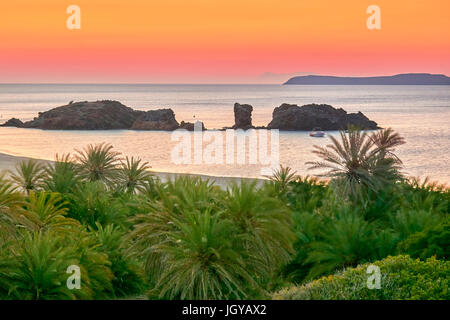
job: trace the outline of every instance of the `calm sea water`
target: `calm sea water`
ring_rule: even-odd
[[[326,103],[353,112],[360,111],[383,127],[392,127],[404,136],[407,143],[399,148],[397,153],[404,162],[406,173],[412,176],[429,177],[444,183],[450,183],[450,86],[292,86],[270,85],[16,85],[0,84],[0,123],[12,117],[17,117],[24,121],[32,119],[39,112],[74,101],[110,99],[117,100],[135,109],[146,110],[168,107],[173,109],[179,122],[201,119],[209,129],[233,125],[233,103],[238,102],[254,105],[253,124],[266,125],[270,122],[273,109],[283,103],[294,103],[300,105],[310,103]],[[140,132],[124,130],[108,131],[45,131],[32,129],[0,128],[0,152],[38,158],[53,159],[55,154],[72,152],[74,148],[81,148],[89,143],[108,142],[124,154],[138,156],[151,164],[154,170],[161,171],[198,173],[211,175],[255,177],[260,175],[260,165],[177,165],[172,162],[170,154],[176,142],[171,141],[171,132]],[[310,138],[307,132],[280,132],[280,162],[293,168],[303,175],[313,173],[308,171],[305,162],[316,159],[311,152],[314,144],[324,145],[329,142],[329,138]],[[332,136],[338,132],[329,132]]]

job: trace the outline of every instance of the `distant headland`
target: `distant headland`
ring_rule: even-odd
[[[407,74],[400,74],[389,76],[359,77],[350,77],[328,76],[315,75],[297,76],[289,79],[284,85],[450,85],[450,78],[445,75],[441,74],[417,73],[409,73]]]

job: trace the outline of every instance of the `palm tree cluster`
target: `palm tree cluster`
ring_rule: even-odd
[[[97,145],[89,145],[82,150],[76,150],[75,155],[66,154],[61,156],[57,155],[54,163],[47,165],[32,159],[20,162],[16,167],[16,171],[11,173],[10,179],[20,188],[27,193],[33,190],[45,189],[63,194],[71,192],[76,185],[81,181],[88,182],[100,182],[106,186],[117,189],[121,188],[127,192],[132,193],[145,188],[146,182],[150,181],[151,176],[148,170],[150,167],[148,163],[134,157],[122,159],[119,152],[113,151],[113,147],[109,144],[102,143]]]
[[[291,214],[278,198],[270,197],[265,189],[257,189],[255,183],[242,182],[240,186],[235,184],[224,190],[200,179],[182,177],[157,187],[158,201],[149,201],[146,205],[146,214],[135,215],[134,221],[134,230],[129,234],[134,245],[131,251],[145,255],[145,271],[153,276],[154,286],[153,295],[158,298],[201,299],[248,298],[250,293],[259,296],[264,296],[270,276],[276,272],[290,257],[294,235],[291,229]]]
[[[9,173],[10,179],[3,178],[0,201],[2,210],[0,230],[2,261],[10,261],[1,267],[0,297],[31,299],[85,299],[115,297],[147,293],[150,297],[196,299],[267,297],[273,277],[290,258],[293,252],[292,214],[278,197],[272,195],[274,188],[257,188],[256,183],[233,184],[226,191],[200,179],[182,177],[163,183],[149,173],[147,163],[133,157],[122,158],[109,144],[88,145],[74,155],[57,156],[55,163],[45,164],[32,159],[18,164],[15,171]],[[62,275],[70,264],[80,266],[85,290],[69,291]],[[33,283],[30,287],[25,287],[25,282]]]
[[[312,169],[329,169],[318,176],[329,178],[328,183],[312,178],[299,178],[289,183],[283,197],[292,211],[297,240],[294,246],[296,253],[295,258],[285,266],[284,273],[286,277],[295,283],[305,283],[318,277],[360,264],[380,260],[390,255],[411,254],[418,252],[426,252],[420,258],[428,258],[434,255],[448,256],[450,245],[450,234],[445,228],[448,220],[450,192],[445,186],[427,181],[421,183],[414,179],[408,179],[401,174],[401,162],[394,152],[394,148],[404,143],[404,139],[391,129],[382,129],[370,134],[351,127],[347,132],[340,132],[341,140],[330,136],[332,144],[322,147],[315,147],[314,153],[322,158],[322,161],[310,162]],[[416,244],[415,240],[422,234],[429,234],[434,230],[441,230],[430,243],[423,241]],[[412,242],[416,246],[412,252]]]
[[[72,155],[57,156],[52,164],[29,160],[18,164],[16,170],[0,176],[0,299],[105,299],[143,297],[154,299],[257,299],[268,298],[283,287],[301,284],[346,268],[383,259],[390,255],[409,254],[424,260],[434,255],[441,259],[448,259],[450,245],[448,214],[450,210],[450,193],[447,187],[425,181],[407,180],[400,172],[400,163],[393,150],[405,141],[390,129],[381,130],[370,134],[351,128],[341,134],[341,142],[332,137],[332,144],[315,151],[324,161],[313,163],[313,168],[326,168],[327,181],[312,177],[300,177],[288,167],[281,167],[262,183],[242,181],[223,188],[203,179],[183,176],[164,182],[150,174],[148,163],[133,157],[123,157],[108,144],[90,145]],[[68,268],[75,265],[81,271],[81,289],[73,290],[67,286]]]
[[[0,279],[0,298],[19,299],[87,299],[117,297],[143,291],[144,277],[137,261],[127,257],[121,245],[127,226],[127,207],[124,203],[129,200],[130,196],[145,185],[152,178],[147,169],[149,165],[133,158],[119,159],[119,153],[113,151],[109,144],[90,145],[72,157],[69,155],[57,156],[55,162],[48,164],[34,160],[20,162],[14,171],[0,177]],[[80,290],[69,290],[66,284],[67,277],[66,270],[71,265],[79,266],[81,270],[82,285]]]

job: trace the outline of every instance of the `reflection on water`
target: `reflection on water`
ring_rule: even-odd
[[[288,86],[266,85],[113,85],[0,85],[0,113],[4,121],[14,116],[26,120],[33,118],[37,113],[66,103],[71,100],[86,100],[115,99],[131,107],[144,110],[170,106],[175,112],[178,120],[192,121],[193,116],[204,121],[208,128],[217,128],[233,125],[233,102],[253,104],[253,121],[255,125],[266,125],[270,121],[273,108],[284,102],[301,104],[312,103],[327,103],[337,107],[341,107],[350,112],[361,111],[383,127],[392,127],[404,136],[407,143],[399,147],[398,154],[405,164],[405,171],[410,175],[423,177],[428,176],[441,182],[450,182],[450,87],[446,86]],[[171,162],[171,150],[175,145],[169,132],[147,132],[122,130],[112,131],[45,131],[33,129],[0,128],[0,152],[38,158],[53,159],[56,153],[68,153],[89,143],[109,142],[119,151],[125,154],[138,156],[150,162],[154,170],[161,171],[198,173],[212,175],[258,177],[262,166],[255,165],[176,165]],[[295,169],[302,175],[309,174],[304,163],[315,159],[311,151],[314,144],[323,145],[330,141],[326,138],[310,138],[307,132],[280,132],[280,162]]]

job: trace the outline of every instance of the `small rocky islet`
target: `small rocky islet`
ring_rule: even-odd
[[[135,110],[117,101],[104,100],[92,102],[86,101],[71,103],[38,114],[33,120],[24,122],[14,117],[0,126],[7,127],[34,128],[48,130],[112,130],[116,129],[172,131],[178,129],[194,130],[194,123],[181,121],[181,124],[176,120],[174,111],[169,108],[145,111]],[[341,108],[335,108],[330,105],[322,104],[311,104],[300,106],[293,104],[284,104],[274,109],[271,122],[265,127],[256,127],[252,125],[252,113],[253,109],[252,105],[235,103],[234,108],[235,125],[222,129],[277,129],[285,131],[308,131],[317,128],[324,130],[335,130],[346,129],[350,124],[367,130],[373,130],[379,128],[376,122],[370,120],[362,113],[348,113]],[[203,122],[202,129],[206,130]]]

